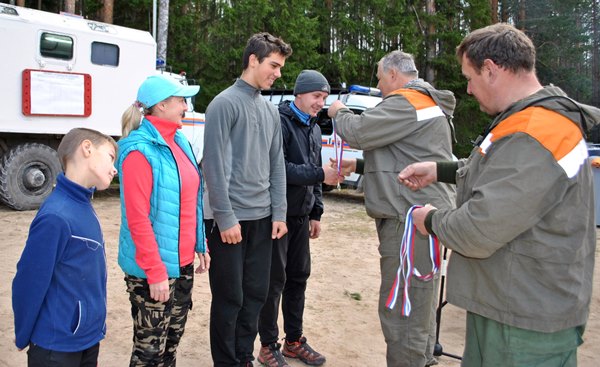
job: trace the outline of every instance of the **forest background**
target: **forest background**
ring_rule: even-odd
[[[282,38],[293,47],[293,54],[288,60],[274,88],[292,88],[296,77],[302,69],[317,69],[325,75],[333,87],[355,84],[376,87],[376,63],[388,52],[399,49],[414,54],[421,77],[440,89],[450,89],[456,94],[457,106],[454,116],[457,140],[454,151],[458,157],[465,157],[472,148],[471,142],[489,122],[491,118],[481,113],[475,99],[466,94],[466,84],[455,56],[455,49],[465,35],[471,31],[496,22],[509,22],[524,31],[533,41],[537,50],[537,74],[543,85],[554,84],[578,101],[600,107],[600,0],[273,0],[158,0],[158,30],[157,35],[158,53],[175,72],[184,71],[201,86],[201,92],[195,101],[196,111],[203,111],[214,96],[231,84],[242,72],[242,53],[248,38],[253,33],[266,31]],[[153,32],[153,0],[17,0],[3,2],[54,12],[64,11],[95,20]]]

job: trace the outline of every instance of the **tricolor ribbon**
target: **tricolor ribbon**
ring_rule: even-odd
[[[343,152],[344,148],[344,144],[343,140],[340,139],[339,146],[338,145],[338,140],[336,132],[335,123],[335,119],[332,119],[333,134],[333,138],[335,158],[337,163],[337,172],[338,176],[341,176],[342,166]],[[339,183],[338,182],[337,188],[339,189],[341,188]]]
[[[423,275],[414,267],[413,258],[416,226],[412,222],[412,210],[423,207],[415,205],[408,210],[406,216],[404,232],[400,249],[400,261],[395,280],[386,302],[386,308],[393,309],[398,299],[400,290],[400,284],[403,279],[404,283],[402,302],[402,316],[409,316],[411,311],[411,305],[409,295],[410,280],[413,275],[424,281],[430,281],[439,270],[441,266],[439,243],[436,235],[429,235],[429,249],[432,268],[428,274]]]

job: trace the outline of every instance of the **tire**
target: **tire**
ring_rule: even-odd
[[[35,143],[26,143],[13,147],[3,155],[0,164],[0,200],[9,207],[18,210],[30,210],[37,209],[52,191],[58,175],[62,170],[56,151],[47,145]]]

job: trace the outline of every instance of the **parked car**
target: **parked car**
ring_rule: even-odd
[[[324,108],[319,113],[317,122],[321,129],[322,135],[322,158],[324,163],[329,162],[329,158],[334,158],[341,153],[343,158],[362,158],[362,151],[350,147],[337,136],[334,134],[334,128],[335,121],[328,117],[327,112],[328,108],[334,101],[339,99],[356,114],[360,114],[368,108],[372,108],[382,100],[381,93],[378,89],[366,87],[358,85],[351,85],[349,88],[333,89],[327,99]],[[287,89],[283,90],[268,90],[262,92],[263,97],[277,106],[282,101],[294,99],[293,91]],[[344,180],[344,185],[356,189],[360,189],[361,176],[357,174],[352,174]],[[325,186],[324,191],[333,187]]]

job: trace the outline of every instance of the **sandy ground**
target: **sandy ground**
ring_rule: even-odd
[[[310,343],[327,357],[327,366],[385,366],[385,344],[381,333],[376,309],[379,278],[379,263],[376,237],[373,220],[367,217],[360,196],[351,193],[329,192],[325,198],[326,212],[322,219],[322,237],[312,242],[313,268],[307,291],[307,304],[305,314],[305,333]],[[103,367],[124,366],[128,365],[132,334],[129,302],[126,293],[122,273],[117,264],[117,255],[119,220],[119,201],[114,191],[98,195],[93,201],[105,233],[108,268],[108,330],[106,338],[101,344],[99,365]],[[11,285],[15,272],[15,266],[20,256],[34,211],[16,212],[0,205],[0,324],[0,366],[26,366],[26,352],[20,352],[15,348],[11,299]],[[210,292],[207,275],[196,276],[193,293],[194,304],[179,350],[178,367],[211,366],[208,328],[210,300]],[[584,336],[585,342],[579,350],[579,366],[594,367],[600,365],[600,357],[596,356],[600,339],[600,306],[599,271],[597,266],[595,271],[594,294],[590,319]],[[448,304],[442,311],[440,339],[444,352],[461,355],[464,343],[464,311]],[[441,366],[460,366],[456,359],[444,355],[438,358]],[[303,366],[300,362],[290,361],[291,366]],[[257,341],[255,352],[260,348]]]

